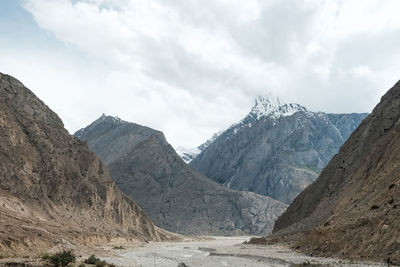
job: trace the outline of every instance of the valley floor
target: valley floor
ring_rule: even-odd
[[[375,263],[356,263],[335,259],[310,257],[303,254],[300,254],[281,246],[269,246],[247,245],[241,244],[246,241],[251,237],[201,237],[203,238],[193,239],[187,238],[183,241],[177,242],[153,242],[145,245],[126,247],[123,249],[102,248],[105,256],[100,258],[119,266],[132,266],[153,267],[157,266],[170,267],[177,267],[179,263],[184,263],[188,266],[206,266],[208,267],[217,266],[302,266],[381,266]]]

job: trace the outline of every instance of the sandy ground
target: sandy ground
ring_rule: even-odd
[[[123,249],[103,248],[104,256],[100,258],[118,266],[132,266],[153,267],[157,266],[168,267],[177,267],[179,263],[184,263],[188,266],[206,266],[208,267],[219,266],[296,266],[384,266],[376,263],[359,263],[349,262],[337,259],[311,257],[294,252],[284,247],[274,246],[243,245],[243,242],[249,240],[251,237],[204,237],[195,239],[188,238],[183,241],[177,242],[154,242],[144,245],[128,246]]]

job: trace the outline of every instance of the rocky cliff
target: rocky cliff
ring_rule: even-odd
[[[109,168],[111,176],[122,191],[136,200],[153,221],[159,226],[171,231],[188,234],[211,234],[215,235],[228,234],[255,234],[268,233],[277,217],[284,211],[286,205],[270,198],[249,192],[240,192],[229,189],[211,180],[184,163],[174,150],[168,143],[161,132],[113,117],[104,115],[87,127],[78,131],[75,135],[79,139],[87,141],[90,147],[106,164]]]
[[[271,96],[257,98],[251,111],[242,121],[233,125],[221,134],[195,158],[191,161],[190,165],[210,178],[232,189],[250,191],[271,197],[288,204],[303,190],[316,179],[322,170],[352,132],[368,114],[330,114],[309,111],[303,106],[296,104],[282,104],[278,99]]]
[[[303,251],[317,255],[353,258],[363,258],[383,261],[394,264],[400,264],[400,182],[399,178],[400,168],[400,102],[400,81],[386,93],[370,115],[365,119],[323,171],[317,180],[299,195],[275,224],[274,233],[267,242],[288,242],[293,246]],[[252,240],[257,243],[263,240]]]
[[[72,137],[64,128],[61,119],[19,81],[10,76],[0,73],[0,241],[0,255],[18,255],[42,251],[62,243],[74,243],[90,245],[119,239],[130,240],[160,240],[168,235],[155,227],[142,210],[129,198],[119,191],[109,176],[107,168],[101,162],[88,148],[87,144]]]

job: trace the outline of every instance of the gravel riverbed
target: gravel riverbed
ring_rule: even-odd
[[[248,245],[242,243],[250,239],[250,237],[210,237],[188,238],[178,242],[152,242],[144,245],[136,246],[129,246],[124,249],[112,249],[108,255],[101,258],[118,266],[132,266],[153,267],[157,266],[166,267],[176,267],[183,262],[187,266],[208,266],[206,267],[222,266],[294,266],[386,266],[382,264],[363,262],[351,262],[338,259],[311,257],[293,251],[287,248],[280,246],[270,246]]]

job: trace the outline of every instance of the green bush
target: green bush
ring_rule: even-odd
[[[42,256],[42,260],[43,259],[48,261],[55,266],[59,267],[63,267],[67,266],[71,263],[75,262],[76,258],[72,251],[64,251],[52,255],[48,254],[47,253]]]
[[[91,255],[89,258],[84,261],[84,263],[89,264],[95,265],[97,267],[103,267],[107,266],[111,267],[115,267],[115,265],[113,264],[109,264],[105,261],[103,261],[98,258],[97,259],[95,255]]]
[[[84,261],[84,263],[89,264],[98,264],[96,263],[100,261],[100,259],[95,257],[95,255],[91,255],[89,258]]]
[[[126,249],[122,246],[116,246],[114,247],[112,248],[114,249]]]

